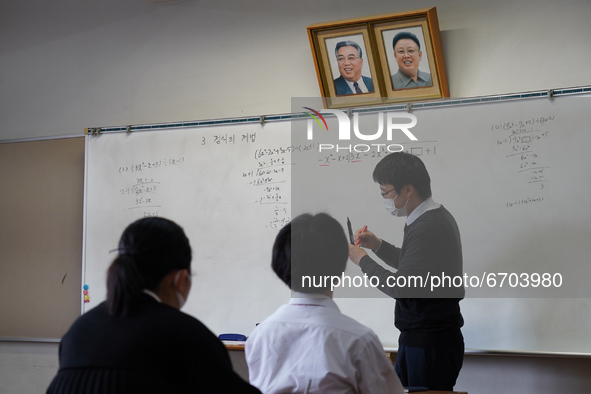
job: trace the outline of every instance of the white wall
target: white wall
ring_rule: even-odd
[[[325,0],[275,1],[271,0],[229,1],[184,0],[155,4],[142,0],[66,0],[17,2],[4,0],[0,6],[0,140],[82,133],[85,127],[94,127],[283,113],[290,112],[290,97],[312,97],[320,94],[306,30],[307,25],[326,21],[437,6],[451,95],[463,97],[591,84],[588,66],[591,61],[589,19],[591,15],[591,2],[584,0],[562,1],[409,0],[391,1]]]
[[[156,4],[141,0],[38,0],[18,1],[0,0],[0,140],[82,134],[84,127],[94,127],[283,113],[290,112],[291,97],[319,96],[319,90],[305,26],[318,22],[437,6],[451,94],[455,98],[584,85],[590,85],[591,2],[587,0],[538,1],[530,0],[401,0],[397,1],[311,0],[289,1],[263,0],[185,0]],[[474,393],[513,392],[525,394],[550,391],[565,386],[583,391],[589,386],[589,359],[575,359],[469,356],[456,388]],[[43,392],[57,369],[57,344],[0,343],[0,393]]]

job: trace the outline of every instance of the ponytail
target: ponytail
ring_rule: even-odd
[[[126,254],[120,254],[113,262],[108,270],[107,277],[107,309],[110,315],[119,317],[128,315],[131,310],[141,296],[144,287],[133,256]]]

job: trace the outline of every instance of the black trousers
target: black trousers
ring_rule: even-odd
[[[463,363],[464,351],[464,342],[456,345],[445,347],[430,348],[414,347],[399,345],[395,369],[404,387],[419,386],[426,387],[430,390],[452,391],[455,384]]]

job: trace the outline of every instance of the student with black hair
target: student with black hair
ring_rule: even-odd
[[[47,394],[189,393],[260,393],[241,378],[233,370],[228,353],[221,341],[198,320],[180,311],[191,290],[191,247],[183,229],[170,220],[155,217],[141,219],[129,225],[121,235],[117,256],[108,270],[107,285],[107,300],[78,318],[62,339],[59,352],[60,368],[48,389]]]
[[[292,291],[291,300],[258,325],[247,340],[245,349],[251,383],[265,393],[327,393],[388,393],[399,394],[404,392],[400,382],[376,334],[370,329],[342,314],[332,298],[331,286],[321,279],[326,276],[339,276],[344,272],[348,254],[347,240],[340,224],[327,214],[305,214],[298,217],[281,229],[274,243],[272,257],[272,267],[276,274]]]
[[[387,155],[375,166],[372,179],[378,184],[388,212],[393,216],[406,217],[402,247],[397,247],[379,238],[370,231],[357,231],[354,237],[360,241],[360,247],[349,245],[349,257],[369,277],[379,277],[378,289],[396,299],[395,312],[395,326],[400,330],[399,345],[395,368],[403,385],[427,387],[431,390],[452,391],[463,363],[464,349],[463,337],[460,329],[464,323],[459,304],[465,293],[463,285],[457,286],[449,282],[432,290],[428,281],[426,288],[421,285],[431,277],[462,277],[463,264],[460,234],[456,221],[447,209],[433,200],[428,172],[420,158],[408,153],[398,152]],[[374,261],[362,247],[370,249],[389,266],[395,268],[396,272],[389,271]]]

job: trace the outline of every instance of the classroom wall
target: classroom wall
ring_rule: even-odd
[[[306,30],[313,23],[437,6],[451,97],[466,97],[591,84],[588,66],[591,62],[589,18],[591,14],[591,3],[586,0],[557,1],[515,0],[401,0],[396,2],[383,0],[302,0],[295,2],[264,0],[183,0],[154,4],[144,0],[53,0],[31,0],[24,2],[0,1],[0,140],[81,133],[85,127],[93,127],[285,113],[290,112],[291,97],[317,97],[320,93]]]
[[[291,97],[319,96],[319,90],[305,27],[318,22],[437,6],[451,97],[465,97],[584,85],[591,85],[589,42],[591,38],[591,3],[587,0],[558,1],[512,0],[402,0],[398,1],[306,0],[283,2],[272,0],[229,1],[183,0],[154,4],[144,0],[53,0],[31,0],[24,2],[0,0],[0,140],[82,134],[84,127],[93,127],[284,113],[290,112]],[[457,387],[473,393],[516,392],[527,394],[558,387],[589,387],[588,360],[579,359],[479,356],[468,356]],[[0,393],[43,392],[57,368],[57,344],[0,342]]]

